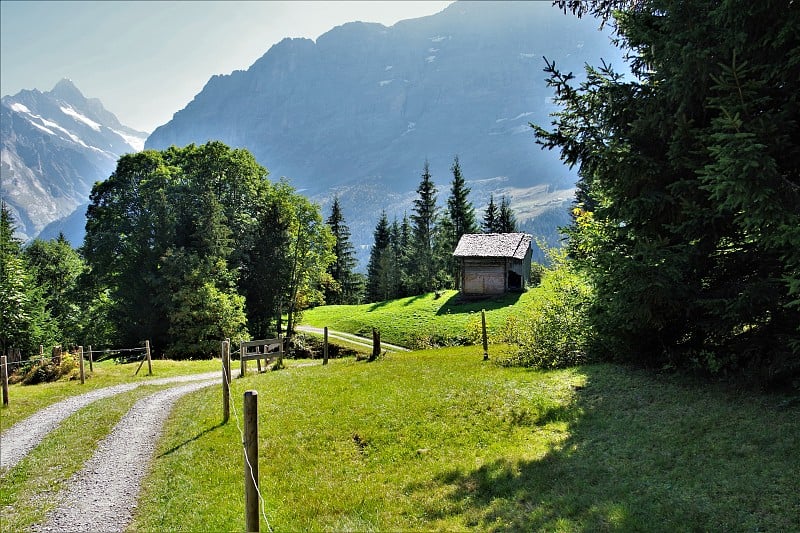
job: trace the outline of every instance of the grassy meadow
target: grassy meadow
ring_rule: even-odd
[[[785,531],[800,530],[800,406],[785,398],[744,393],[608,365],[593,365],[554,371],[503,368],[484,362],[474,346],[389,355],[372,364],[343,359],[233,380],[232,395],[239,412],[244,390],[259,392],[260,480],[266,518],[274,531],[428,531],[432,530],[679,531]],[[173,412],[158,450],[132,529],[139,531],[240,531],[244,526],[242,451],[236,417],[222,426],[219,386],[184,397]]]
[[[507,294],[499,297],[480,300],[462,300],[458,292],[454,290],[442,291],[439,297],[434,293],[388,301],[361,305],[335,305],[323,306],[303,311],[301,323],[316,327],[327,327],[337,330],[371,337],[372,327],[379,328],[382,341],[411,348],[422,348],[442,345],[463,344],[467,341],[479,342],[482,309],[486,310],[488,337],[497,337],[506,325],[508,318],[517,316],[527,303],[536,297],[537,289],[532,289],[523,293]]]

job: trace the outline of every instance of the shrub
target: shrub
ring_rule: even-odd
[[[586,279],[573,268],[564,251],[549,250],[553,266],[545,271],[537,295],[525,314],[517,318],[509,318],[503,331],[504,341],[518,344],[517,351],[497,362],[506,366],[527,366],[541,368],[560,368],[586,362],[592,333],[588,312],[593,296],[591,287]]]
[[[78,366],[76,359],[70,353],[64,353],[61,358],[61,362],[58,366],[51,360],[38,361],[31,365],[21,380],[23,384],[30,385],[41,383],[56,381],[65,377],[72,379],[77,376]]]

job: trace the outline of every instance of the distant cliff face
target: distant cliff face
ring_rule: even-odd
[[[146,135],[123,125],[95,99],[86,99],[70,80],[61,80],[50,93],[27,89],[13,96],[3,96],[0,108],[1,145],[0,150],[0,192],[3,200],[11,209],[20,239],[34,238],[47,226],[73,214],[79,208],[85,209],[93,183],[107,178],[113,171],[120,155],[142,149]],[[74,216],[77,235],[71,226],[62,228],[74,246],[80,245],[83,237],[82,216]]]
[[[356,22],[335,28],[314,41],[289,38],[275,45],[247,70],[212,78],[194,100],[148,138],[145,147],[160,149],[218,139],[232,146],[248,148],[274,177],[285,176],[297,187],[315,196],[366,181],[378,181],[385,190],[401,193],[416,189],[424,160],[428,158],[433,176],[444,192],[451,178],[449,168],[456,153],[466,177],[477,184],[489,179],[509,190],[547,185],[555,189],[571,189],[576,178],[559,162],[556,154],[541,151],[534,143],[529,121],[549,125],[552,91],[545,86],[542,55],[555,60],[561,68],[581,73],[585,62],[597,64],[601,57],[621,66],[620,52],[610,44],[608,32],[598,31],[598,21],[566,16],[548,2],[460,2],[433,16],[399,22],[392,27]],[[372,211],[392,207],[378,202]]]

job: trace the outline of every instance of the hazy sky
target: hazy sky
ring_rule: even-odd
[[[0,5],[0,94],[12,95],[23,89],[51,90],[61,78],[70,78],[86,97],[97,98],[126,125],[148,132],[170,120],[173,113],[185,107],[213,75],[246,69],[273,45],[286,37],[316,38],[335,26],[351,21],[379,22],[389,26],[400,20],[428,15],[441,11],[450,1],[287,1],[234,1],[220,2],[198,1],[80,1],[17,1],[1,0]]]

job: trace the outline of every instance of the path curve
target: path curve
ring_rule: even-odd
[[[48,434],[54,430],[67,418],[82,408],[98,400],[126,392],[143,385],[158,385],[205,380],[216,378],[221,381],[221,369],[216,372],[163,378],[124,384],[98,389],[76,396],[70,397],[49,406],[35,413],[31,416],[19,422],[0,435],[0,468],[12,468],[40,443]]]
[[[372,340],[354,334],[332,330],[329,328],[328,332],[329,338],[337,339],[345,341],[365,347],[372,348]],[[313,333],[313,334],[324,335],[324,329],[310,326],[297,326],[295,329],[300,332]],[[383,342],[381,342],[382,349],[392,352],[406,352],[410,351],[408,348]]]
[[[44,523],[33,528],[38,532],[97,531],[123,531],[131,521],[141,488],[141,482],[148,470],[159,435],[175,401],[183,395],[220,383],[216,378],[159,391],[138,401],[99,445],[93,457],[67,483],[59,494],[59,507],[50,513]]]

